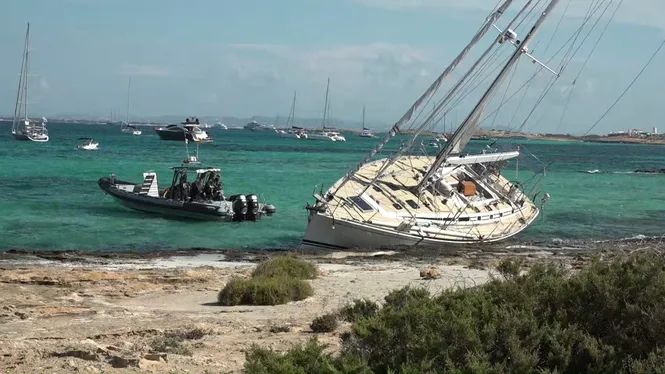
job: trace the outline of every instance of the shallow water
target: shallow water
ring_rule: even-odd
[[[307,220],[304,204],[313,201],[311,196],[316,184],[330,185],[358,162],[377,142],[346,133],[347,143],[338,143],[281,138],[271,133],[259,133],[240,130],[210,129],[215,143],[200,145],[200,157],[206,165],[222,167],[225,194],[256,193],[277,207],[277,214],[255,223],[184,222],[128,210],[103,193],[97,186],[98,178],[114,173],[122,180],[140,181],[142,171],[157,170],[162,185],[170,182],[172,174],[168,168],[178,164],[186,155],[182,142],[160,141],[151,128],[144,128],[142,137],[121,133],[118,126],[61,124],[49,124],[50,142],[43,144],[15,141],[10,134],[11,123],[0,123],[0,228],[3,232],[0,248],[120,250],[146,250],[199,247],[212,248],[288,248],[297,246],[303,235]],[[558,142],[522,141],[523,146],[548,166],[541,190],[552,195],[542,214],[534,225],[513,240],[519,242],[547,242],[559,240],[594,240],[617,239],[639,235],[654,236],[662,234],[665,221],[664,175],[649,175],[628,173],[636,169],[654,169],[665,167],[665,146]],[[76,150],[79,137],[92,137],[100,143],[100,149],[95,151]],[[487,142],[473,141],[470,150],[480,150]],[[529,174],[521,163],[519,180],[526,180]],[[503,173],[514,179],[514,164]],[[600,174],[588,174],[584,171],[599,169]]]

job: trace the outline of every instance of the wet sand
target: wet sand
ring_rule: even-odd
[[[380,301],[392,290],[408,285],[426,287],[435,292],[450,287],[470,287],[482,284],[496,274],[492,268],[508,254],[523,256],[528,261],[563,261],[577,267],[599,250],[552,250],[524,247],[506,251],[467,250],[454,252],[426,251],[299,253],[301,257],[316,263],[322,274],[312,282],[314,296],[302,301],[276,306],[246,306],[224,307],[216,304],[217,293],[231,276],[249,276],[258,261],[279,253],[274,251],[212,252],[208,251],[162,252],[152,254],[12,251],[0,255],[0,291],[4,300],[0,309],[0,372],[98,373],[151,372],[239,372],[244,362],[245,350],[253,344],[283,350],[295,343],[308,340],[313,336],[308,324],[317,316],[335,311],[353,299],[364,298]],[[181,353],[164,353],[155,347],[155,342],[170,333],[180,334]],[[339,346],[339,335],[349,328],[343,324],[334,332],[317,336],[333,350]],[[439,279],[422,280],[419,271],[434,267],[441,274]],[[639,244],[631,243],[619,249],[638,248]]]

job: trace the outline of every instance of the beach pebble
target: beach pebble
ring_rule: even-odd
[[[439,269],[435,268],[431,267],[433,268],[429,268],[420,270],[420,278],[424,279],[425,280],[433,279],[437,279],[441,278],[441,272]]]

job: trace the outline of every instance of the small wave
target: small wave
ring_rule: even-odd
[[[585,170],[579,171],[579,173],[590,174],[650,174],[648,175],[655,174],[665,174],[665,172],[663,172],[656,170],[647,170],[625,171],[600,171],[596,169],[597,170]]]
[[[640,234],[636,234],[625,238],[601,240],[593,239],[571,239],[553,238],[541,241],[531,242],[512,243],[503,247],[503,249],[517,251],[543,251],[562,250],[566,251],[585,250],[592,249],[599,245],[607,245],[619,247],[625,245],[629,245],[637,243],[643,244],[656,243],[661,243],[665,244],[665,234],[658,236],[648,236]]]

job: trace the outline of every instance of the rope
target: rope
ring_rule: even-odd
[[[623,97],[629,90],[655,58],[665,44],[665,39],[660,44],[656,50],[651,56],[647,62],[631,82],[624,90],[619,96],[587,131],[584,135],[588,135],[595,126],[602,121],[602,120],[614,107]]]

